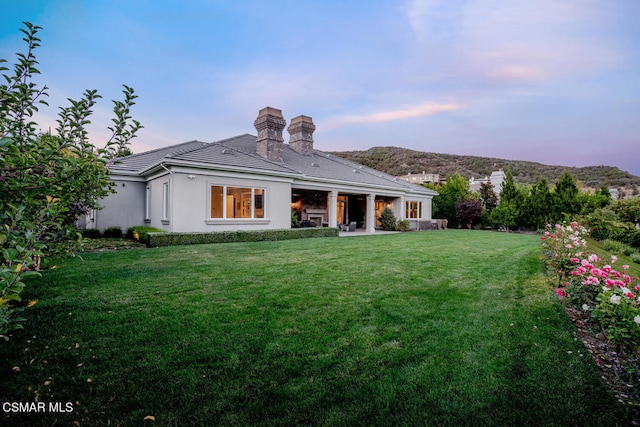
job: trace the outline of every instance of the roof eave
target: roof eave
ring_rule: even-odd
[[[299,174],[280,171],[276,171],[265,169],[240,167],[200,162],[189,161],[165,158],[158,162],[139,172],[142,175],[147,175],[157,171],[163,169],[163,166],[176,166],[189,167],[198,169],[217,170],[232,172],[252,173],[259,175],[268,175],[276,177],[291,178],[299,177]]]

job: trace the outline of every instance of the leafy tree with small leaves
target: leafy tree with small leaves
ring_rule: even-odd
[[[483,215],[483,207],[481,202],[477,200],[473,199],[469,199],[465,200],[459,200],[456,205],[456,216],[462,225],[471,230],[472,225],[481,219]]]
[[[612,204],[611,208],[619,217],[622,221],[631,223],[635,224],[640,222],[640,200],[639,196],[634,198],[618,200]]]
[[[433,202],[433,214],[434,218],[440,218],[447,219],[451,227],[456,227],[459,223],[456,213],[456,204],[459,200],[463,200],[473,198],[469,189],[469,182],[459,174],[455,173],[448,177],[445,184],[433,187],[428,187],[437,190],[439,195],[434,197]]]
[[[507,232],[513,227],[517,224],[516,222],[518,215],[518,211],[512,202],[501,202],[491,213],[491,218],[494,224],[500,227],[504,227]]]
[[[585,192],[581,192],[578,196],[579,202],[581,206],[580,215],[587,215],[599,209],[601,209],[609,205],[611,201],[611,195],[608,190],[607,186],[602,186],[600,190],[592,194]]]
[[[100,148],[91,143],[86,128],[91,122],[92,108],[100,97],[96,90],[87,90],[79,100],[69,99],[70,105],[60,108],[56,135],[41,134],[33,117],[42,105],[46,106],[47,87],[38,85],[31,80],[39,72],[34,50],[41,45],[37,33],[41,28],[25,21],[25,28],[21,29],[27,46],[25,53],[18,53],[12,74],[3,64],[8,61],[0,58],[0,69],[3,78],[0,88],[0,337],[7,339],[9,331],[22,327],[19,304],[26,277],[38,274],[42,260],[50,256],[73,254],[83,241],[73,225],[80,216],[99,207],[98,201],[112,192],[108,166],[114,162],[119,154],[125,152],[130,141],[142,126],[129,115],[136,96],[132,88],[124,86],[124,101],[114,101],[112,125],[108,127],[112,137]]]

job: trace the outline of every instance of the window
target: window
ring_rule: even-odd
[[[421,219],[422,217],[422,202],[412,201],[407,201],[406,204],[406,218],[411,219]]]
[[[168,220],[169,218],[169,184],[170,183],[167,182],[163,183],[162,204],[162,219],[164,220]]]
[[[145,219],[150,219],[151,217],[151,206],[150,202],[151,192],[150,186],[146,186],[145,197]]]
[[[265,218],[264,198],[266,189],[249,187],[236,187],[211,185],[211,191],[210,218],[215,219],[260,219]]]

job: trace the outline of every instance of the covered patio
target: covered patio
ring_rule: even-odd
[[[338,227],[344,232],[354,233],[354,229],[364,233],[379,232],[380,223],[379,218],[385,208],[390,208],[398,218],[402,216],[402,198],[371,194],[364,194],[351,191],[328,190],[302,189],[293,189],[291,203],[292,217],[298,221],[301,227]]]

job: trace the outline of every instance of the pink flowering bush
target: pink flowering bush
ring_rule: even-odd
[[[574,267],[570,259],[572,255],[576,256],[581,255],[580,248],[586,247],[586,242],[585,238],[588,234],[588,230],[576,222],[573,222],[568,225],[555,224],[555,226],[547,225],[546,230],[541,238],[542,246],[546,261],[546,265],[553,270],[558,277],[558,285],[570,274]]]
[[[557,225],[546,232],[542,239],[542,245],[547,265],[558,275],[558,286],[555,293],[573,307],[588,313],[590,319],[599,323],[610,341],[618,345],[630,345],[634,347],[640,346],[640,284],[637,277],[632,277],[627,273],[628,265],[623,265],[621,270],[614,267],[618,258],[612,255],[609,261],[605,262],[595,254],[584,255],[582,250],[587,246],[584,237],[587,231],[575,222],[568,226]]]

